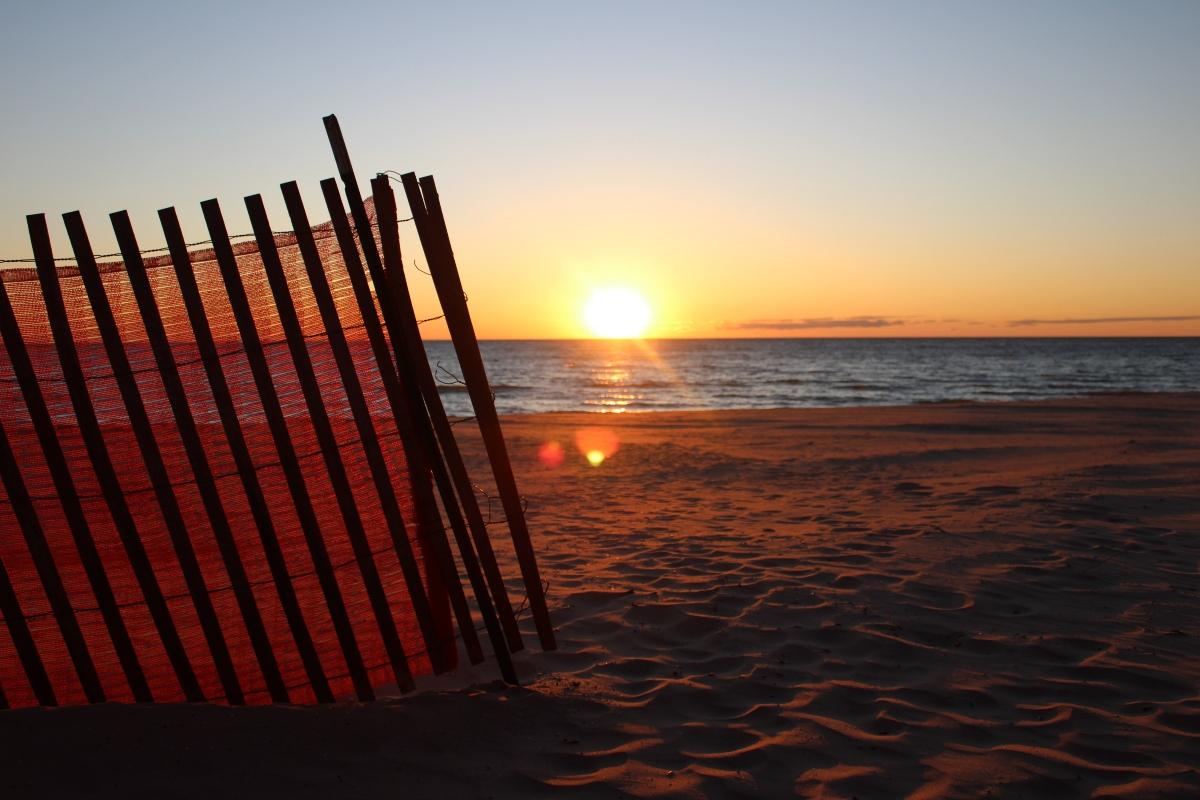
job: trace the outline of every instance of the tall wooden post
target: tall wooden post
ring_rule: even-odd
[[[415,614],[435,673],[442,673],[450,668],[425,589],[409,540],[409,536],[395,493],[391,477],[363,391],[310,226],[298,186],[291,181],[281,186],[311,287],[339,373],[392,541],[398,557]],[[430,559],[442,568],[442,576],[461,610],[466,604],[458,577],[443,559]],[[428,529],[424,535],[440,541],[445,549],[445,538]],[[470,628],[471,622],[468,613],[464,623]]]
[[[394,196],[386,177],[380,177],[371,182],[379,219],[385,269],[385,294],[395,312],[395,327],[390,328],[399,359],[409,364],[409,372],[417,377],[429,391],[436,393],[421,339],[415,314],[401,267]],[[516,678],[507,652],[503,633],[488,593],[485,580],[466,532],[459,526],[454,531],[492,643],[505,678],[515,684]],[[430,433],[430,447],[436,449]],[[440,408],[440,398],[436,408]]]
[[[404,691],[413,688],[413,679],[385,591],[366,536],[361,517],[308,351],[302,330],[261,196],[251,194],[245,201],[268,281],[311,423],[313,427],[339,511],[367,594],[374,618],[398,684]]]
[[[510,460],[452,250],[441,207],[432,177],[423,178],[419,184],[413,172],[402,176],[402,181],[442,307],[494,475],[524,580],[540,642],[544,650],[554,650],[556,644],[537,564]]]
[[[452,491],[447,496],[444,481],[445,468],[429,436],[425,411],[418,396],[414,396],[409,385],[401,382],[377,313],[375,302],[360,260],[358,251],[335,180],[327,178],[321,184],[332,223],[378,370],[409,466],[411,481],[416,499],[433,512],[429,521],[422,517],[421,524],[434,526],[438,536],[444,540],[442,522],[428,481],[419,479],[432,471],[438,484],[449,521],[457,542],[462,523]],[[465,622],[456,608],[460,631],[471,663],[479,663],[484,658],[468,611]],[[469,573],[472,553],[468,549],[462,556]],[[450,563],[450,567],[457,582],[457,567]],[[382,296],[386,294],[384,287],[377,285],[376,289]]]
[[[324,121],[336,164],[343,182],[365,261],[379,297],[385,324],[392,335],[397,369],[418,423],[418,433],[426,440],[433,472],[449,522],[457,540],[465,541],[464,521],[467,526],[509,649],[514,652],[523,648],[521,636],[473,488],[425,354],[404,275],[394,223],[389,226],[396,243],[394,263],[385,267],[376,242],[340,127],[334,115],[328,115]],[[474,556],[469,545],[463,556],[469,571]],[[487,610],[481,604],[481,612],[487,620]],[[385,232],[381,224],[381,241],[388,242],[383,236]],[[389,187],[383,197],[392,198]]]

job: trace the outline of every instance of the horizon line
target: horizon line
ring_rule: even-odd
[[[673,341],[784,341],[837,340],[849,341],[864,340],[972,340],[995,339],[1001,340],[1072,339],[1088,340],[1113,339],[1200,339],[1200,333],[1194,334],[1167,334],[1159,335],[1135,334],[1085,335],[1081,334],[1037,335],[928,335],[882,336],[711,336],[643,337],[629,338],[579,337],[477,337],[479,341],[512,342],[602,342],[625,343]],[[422,342],[453,342],[449,337],[423,338]]]

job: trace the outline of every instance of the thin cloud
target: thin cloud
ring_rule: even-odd
[[[1029,319],[1013,320],[1008,323],[1010,327],[1022,327],[1042,325],[1093,324],[1122,323],[1149,322],[1171,322],[1194,321],[1200,320],[1200,315],[1182,315],[1178,316],[1151,316],[1129,317],[1083,318],[1039,319]]]
[[[897,326],[907,324],[902,320],[871,316],[861,316],[844,318],[817,318],[762,320],[722,323],[721,328],[728,330],[773,330],[782,331],[828,329],[870,329]]]

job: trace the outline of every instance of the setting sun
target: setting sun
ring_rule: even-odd
[[[638,338],[644,333],[651,319],[651,309],[645,298],[635,291],[625,288],[618,287],[595,290],[589,298],[583,309],[583,319],[589,330],[598,337],[616,339]]]

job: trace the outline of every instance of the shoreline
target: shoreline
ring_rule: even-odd
[[[0,786],[11,797],[59,794],[209,796],[234,784],[249,797],[393,796],[399,786],[415,797],[697,797],[946,798],[1190,797],[1200,789],[1200,530],[1200,393],[1125,393],[1041,401],[605,414],[575,412],[505,415],[503,423],[559,636],[559,651],[540,654],[526,619],[527,649],[516,658],[524,686],[504,690],[485,666],[401,699],[320,707],[115,706],[0,712]],[[597,467],[587,461],[579,431],[607,427],[616,444]],[[485,474],[475,428],[459,426],[472,475]],[[541,455],[551,440],[564,452],[556,466]],[[507,546],[499,548],[506,576],[515,579]]]
[[[673,409],[649,409],[631,408],[618,411],[545,411],[500,413],[500,420],[550,418],[575,415],[585,418],[616,418],[626,416],[659,415],[761,413],[767,414],[814,411],[840,411],[894,409],[920,409],[928,407],[976,406],[985,407],[1003,407],[1029,405],[1056,405],[1067,402],[1130,398],[1155,398],[1200,399],[1200,391],[1167,391],[1101,390],[1097,392],[1032,399],[993,400],[957,399],[919,401],[911,403],[846,405],[705,408]]]

